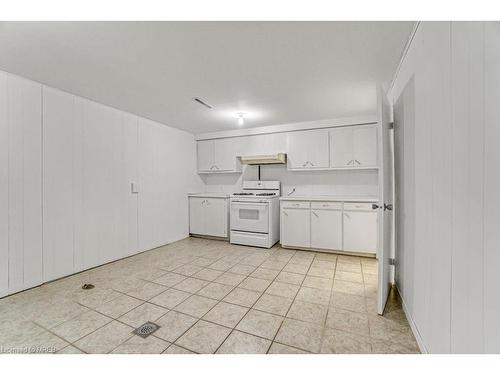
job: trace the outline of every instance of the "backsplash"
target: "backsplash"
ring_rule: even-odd
[[[362,197],[371,196],[378,196],[378,170],[357,170],[313,171],[288,171],[285,165],[269,165],[261,167],[261,180],[276,180],[281,181],[282,187],[282,195],[286,195],[295,188],[295,192],[291,195],[309,195],[316,196],[320,195],[337,196],[358,196]],[[241,185],[243,180],[254,180],[258,179],[258,166],[243,166],[243,172],[240,174],[218,174],[202,175],[202,179],[205,184],[205,192],[217,192],[230,193],[241,190]]]

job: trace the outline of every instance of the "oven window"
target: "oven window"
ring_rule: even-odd
[[[239,209],[239,219],[246,220],[259,220],[259,210],[253,209]]]

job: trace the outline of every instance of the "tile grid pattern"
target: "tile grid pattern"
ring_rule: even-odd
[[[396,295],[392,295],[384,318],[375,314],[376,278],[376,261],[372,259],[291,250],[278,247],[268,250],[237,246],[219,241],[189,238],[172,244],[91,270],[0,300],[0,346],[44,345],[53,346],[62,353],[79,352],[145,352],[160,353],[199,352],[276,353],[281,352],[326,353],[415,353],[418,349]],[[147,339],[138,338],[130,332],[148,319],[165,326]],[[10,327],[28,321],[30,330],[13,337],[5,333]],[[79,289],[83,281],[95,283],[96,289],[87,294]],[[45,306],[53,306],[40,317],[39,312]],[[365,331],[360,330],[360,326],[367,326]]]

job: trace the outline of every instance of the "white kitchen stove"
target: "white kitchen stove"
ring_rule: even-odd
[[[280,181],[244,181],[241,192],[233,193],[230,198],[230,243],[237,244],[269,248],[279,241],[279,213]]]

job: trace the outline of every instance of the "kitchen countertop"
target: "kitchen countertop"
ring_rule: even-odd
[[[201,192],[203,193],[188,193],[188,197],[195,197],[214,198],[229,198],[229,194],[223,193]]]
[[[344,196],[284,196],[279,198],[280,200],[287,201],[322,201],[345,202],[364,202],[369,203],[374,202],[378,202],[379,199],[376,197],[366,197]]]

